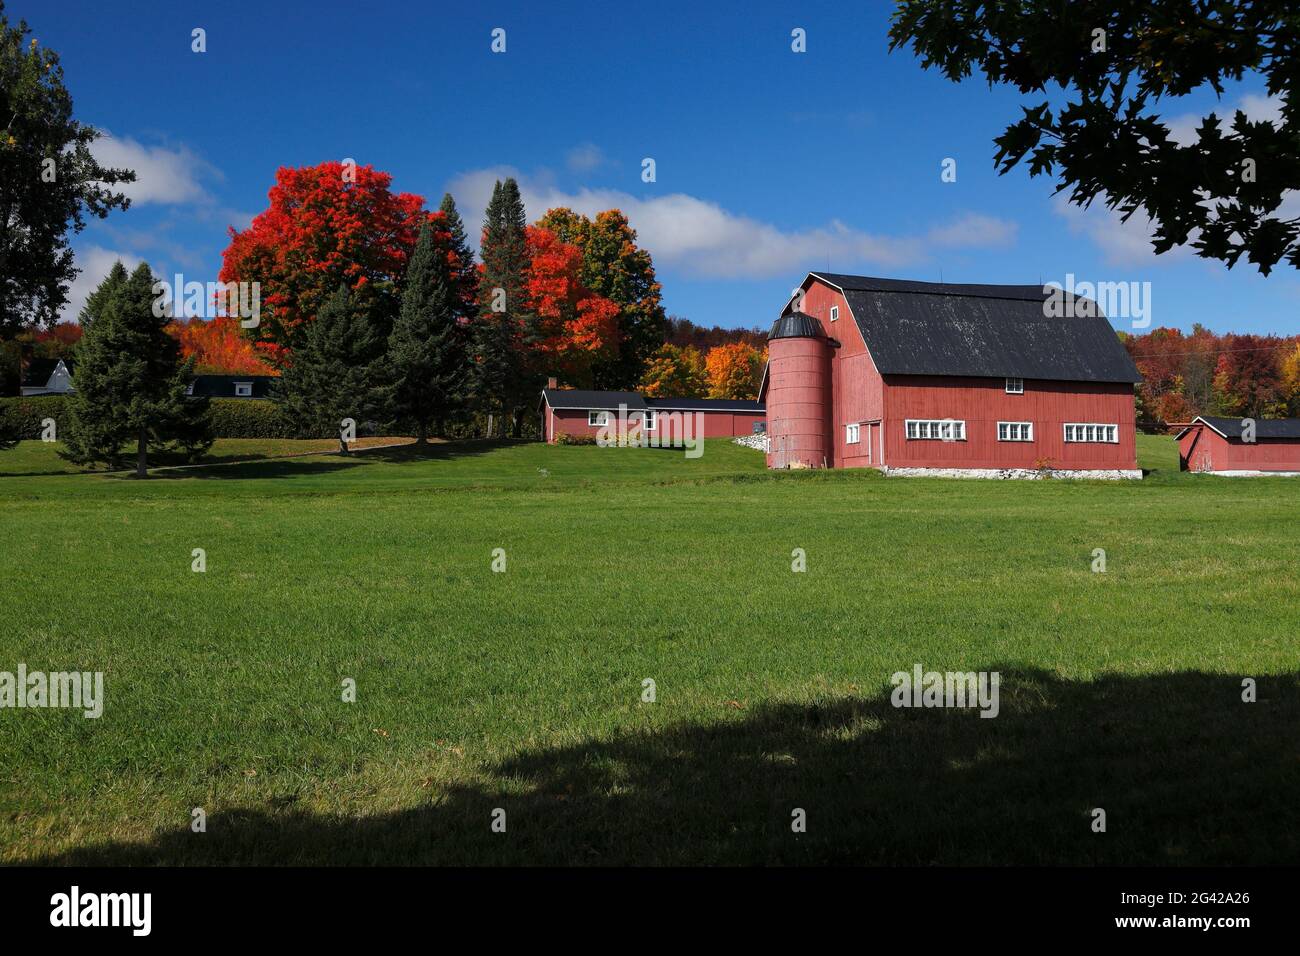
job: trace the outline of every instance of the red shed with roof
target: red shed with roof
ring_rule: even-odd
[[[1179,445],[1180,469],[1186,471],[1231,475],[1300,474],[1300,419],[1255,420],[1248,418],[1231,418],[1199,416],[1176,436]]]
[[[697,421],[702,422],[703,435],[692,431],[691,438],[735,437],[760,433],[765,429],[766,416],[762,402],[750,400],[683,398],[648,398],[636,392],[564,389],[549,386],[542,391],[539,407],[544,440],[552,444],[563,434],[595,437],[608,419],[617,419],[622,409],[630,422],[635,422],[649,434],[661,430],[661,424],[674,432],[673,437],[680,437],[682,416],[700,414],[700,419],[691,418],[693,430]]]

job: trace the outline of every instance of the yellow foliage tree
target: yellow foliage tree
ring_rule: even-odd
[[[647,397],[672,397],[687,398],[702,397],[708,390],[709,383],[704,356],[695,347],[664,344],[650,357],[638,388]]]
[[[738,342],[711,348],[705,360],[708,377],[710,398],[735,399],[756,399],[766,358],[763,353],[744,343]]]
[[[1281,383],[1283,399],[1286,403],[1289,415],[1300,416],[1300,341],[1297,341],[1291,351],[1285,354],[1281,362]]]

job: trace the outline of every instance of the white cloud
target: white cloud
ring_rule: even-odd
[[[60,316],[61,320],[75,322],[89,295],[97,288],[116,262],[120,260],[129,271],[133,269],[141,262],[139,258],[129,253],[113,251],[99,246],[90,245],[74,250],[74,264],[81,271],[69,286],[68,300]]]
[[[601,149],[594,144],[586,143],[571,149],[566,156],[566,164],[571,171],[578,172],[588,172],[600,167],[605,163],[606,159]]]
[[[1071,233],[1086,236],[1100,249],[1105,264],[1117,266],[1149,265],[1187,258],[1192,253],[1187,246],[1175,247],[1162,255],[1156,255],[1150,243],[1155,230],[1150,219],[1141,211],[1136,212],[1127,222],[1122,221],[1121,213],[1106,207],[1101,197],[1086,209],[1069,202],[1066,192],[1055,194],[1052,200],[1053,211],[1064,218]]]
[[[469,172],[455,179],[449,186],[468,223],[479,223],[496,181],[512,175],[518,182],[531,222],[548,209],[561,206],[589,216],[610,208],[622,209],[638,233],[638,242],[650,251],[659,267],[675,267],[691,275],[730,279],[786,276],[829,257],[836,268],[857,268],[861,263],[894,268],[927,260],[931,248],[1003,246],[1014,240],[1016,224],[974,213],[914,236],[896,236],[864,232],[835,219],[823,225],[790,230],[727,210],[716,203],[678,192],[646,200],[618,190],[584,188],[568,193],[539,178],[524,177],[508,166]]]
[[[132,169],[136,174],[136,182],[116,187],[137,204],[158,203],[162,204],[207,203],[213,200],[200,180],[210,177],[221,177],[217,169],[185,147],[173,149],[145,146],[132,139],[106,134],[91,147],[96,158],[104,167]]]
[[[932,228],[927,235],[930,245],[952,248],[982,248],[1007,246],[1015,242],[1018,226],[1013,222],[975,213],[967,213],[947,225]]]
[[[1239,108],[1252,122],[1266,121],[1280,126],[1282,102],[1280,96],[1263,96],[1256,94],[1247,94],[1242,97],[1234,107],[1222,111],[1214,110],[1209,112],[1219,115],[1221,122],[1221,129],[1228,129],[1236,112]],[[1204,117],[1196,113],[1188,113],[1163,120],[1169,129],[1171,139],[1183,146],[1191,145],[1198,140],[1197,131]]]

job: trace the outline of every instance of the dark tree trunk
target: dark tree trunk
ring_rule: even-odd
[[[147,453],[148,437],[147,426],[142,425],[139,430],[138,437],[136,478],[143,478],[147,477]]]
[[[346,456],[350,454],[347,442],[343,438],[340,434],[339,441],[339,453]]]
[[[420,420],[417,425],[417,443],[422,445],[427,444],[428,438],[428,431],[427,424],[424,420]]]

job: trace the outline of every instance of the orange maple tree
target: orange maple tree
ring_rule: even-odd
[[[728,399],[756,399],[766,355],[741,341],[715,347],[709,350],[705,360],[709,385],[709,397]]]
[[[168,325],[167,331],[180,342],[182,358],[195,357],[195,372],[208,374],[247,374],[262,375],[275,374],[275,369],[265,362],[251,340],[245,336],[237,319],[223,316],[208,320],[196,317],[176,320]]]

